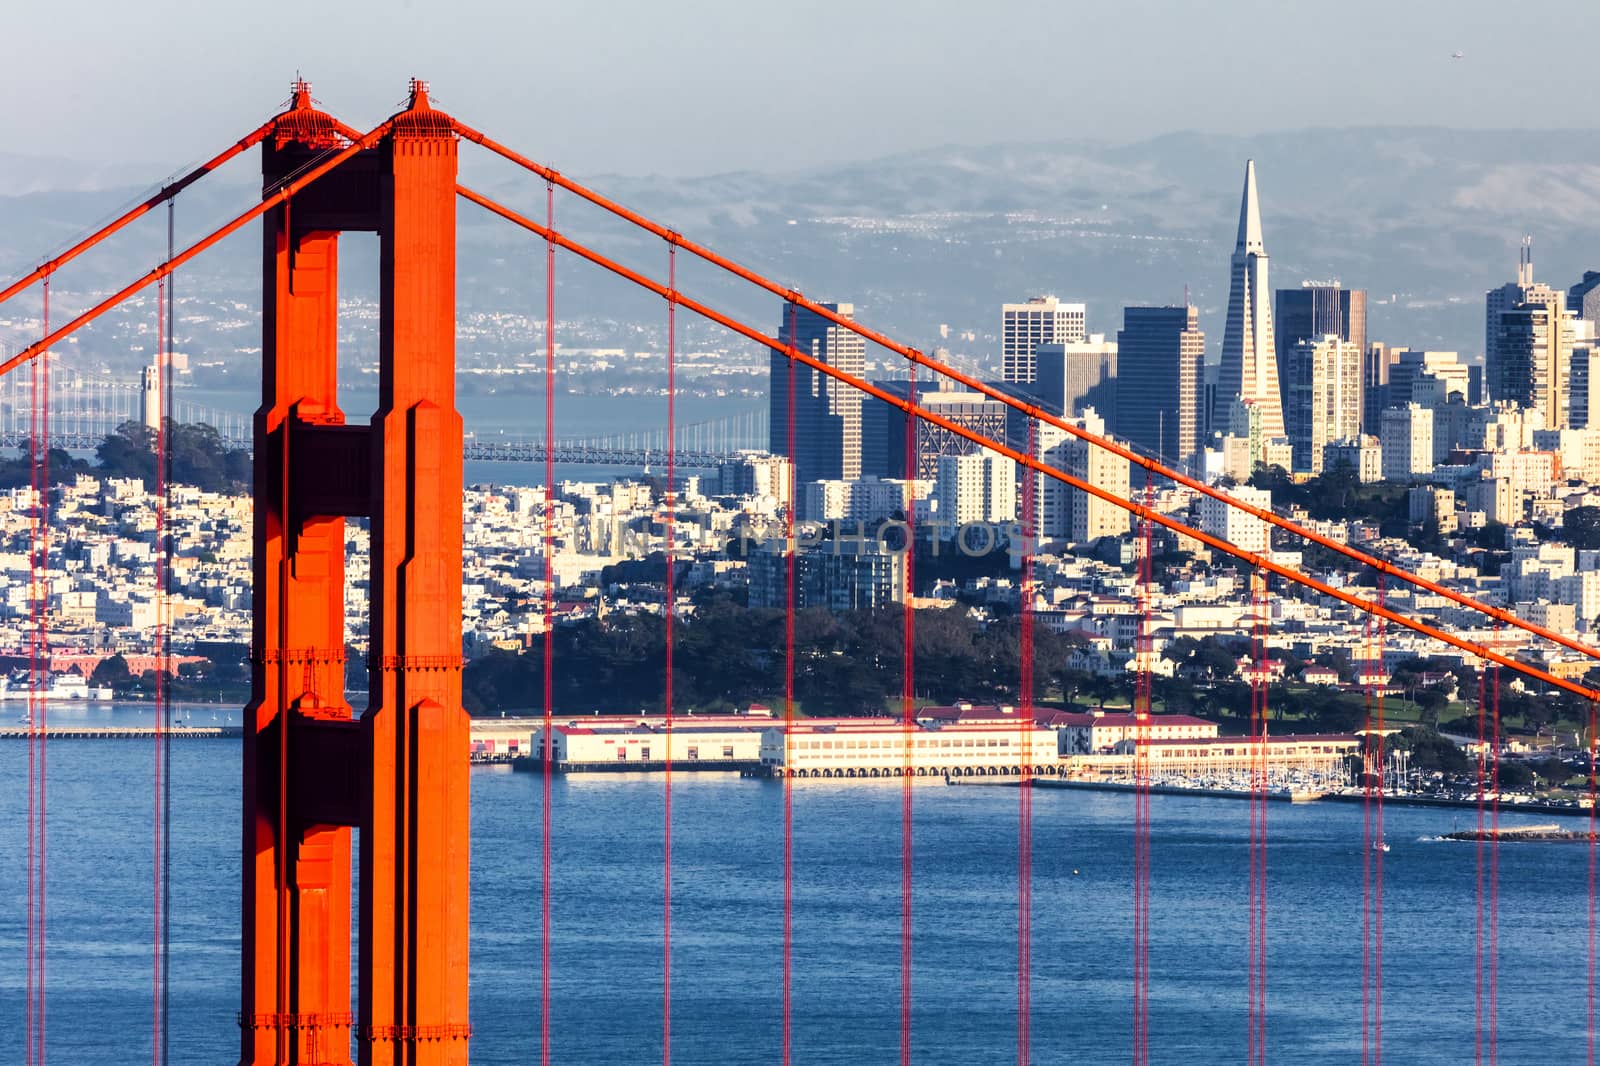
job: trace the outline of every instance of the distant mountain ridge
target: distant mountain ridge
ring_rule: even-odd
[[[852,301],[861,316],[915,343],[929,344],[938,323],[993,334],[1001,303],[1046,290],[1090,304],[1090,330],[1115,333],[1124,303],[1177,303],[1187,284],[1216,351],[1244,161],[1256,159],[1274,286],[1330,277],[1371,292],[1371,337],[1474,354],[1482,348],[1482,293],[1512,277],[1521,234],[1533,234],[1537,278],[1563,288],[1600,263],[1600,139],[1591,131],[1486,131],[1385,127],[1283,131],[1247,136],[1178,132],[1125,144],[1074,140],[933,148],[876,159],[790,172],[743,171],[690,178],[599,176],[590,182],[604,193],[816,297]],[[0,272],[13,275],[136,191],[126,185],[97,186],[107,168],[74,170],[69,162],[0,154]],[[528,238],[463,205],[462,275],[503,270],[504,258]],[[563,273],[562,313],[626,317],[638,304],[576,270]],[[660,244],[557,201],[561,226],[654,264]],[[185,194],[184,217],[222,216],[249,202],[247,161],[233,184]],[[509,200],[528,203],[542,190],[469,163],[468,175]],[[235,240],[218,275],[245,285],[255,268],[254,240]],[[780,317],[774,300],[716,287],[759,324]],[[146,252],[96,267],[90,276],[124,281],[152,265]]]

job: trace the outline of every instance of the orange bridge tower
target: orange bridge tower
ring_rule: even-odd
[[[468,724],[461,706],[462,423],[454,398],[457,140],[452,119],[430,107],[425,83],[412,82],[410,103],[367,148],[264,215],[263,394],[254,425],[253,685],[244,739],[242,1066],[349,1063],[353,1039],[362,1066],[455,1066],[468,1060]],[[337,397],[338,242],[346,230],[379,234],[381,290],[379,405],[369,424],[347,424]],[[268,192],[349,141],[349,132],[313,106],[307,84],[297,82],[292,103],[263,145],[263,186]],[[345,519],[370,518],[369,701],[358,720],[345,699]],[[359,828],[359,1004],[351,1012],[351,830]]]

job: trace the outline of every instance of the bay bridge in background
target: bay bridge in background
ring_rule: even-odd
[[[153,410],[159,410],[160,399],[147,372],[138,380],[117,380],[108,375],[90,376],[67,371],[58,366],[49,379],[50,445],[70,451],[90,451],[128,421],[154,428]],[[746,451],[764,451],[769,444],[768,411],[763,407],[673,427],[675,464],[688,468],[711,468]],[[623,431],[556,438],[551,456],[557,464],[643,468],[663,463],[668,447],[668,430],[664,425]],[[185,425],[210,425],[226,445],[243,448],[252,447],[251,415],[187,398],[176,387],[168,405],[173,421]],[[23,448],[29,444],[35,399],[32,385],[24,375],[0,376],[0,448]],[[467,432],[464,459],[476,462],[544,463],[548,448],[543,436],[512,434],[478,434]],[[0,345],[0,359],[7,354]]]

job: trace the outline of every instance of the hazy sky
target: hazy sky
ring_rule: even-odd
[[[1503,0],[1212,0],[1108,0],[1102,3],[953,0],[889,3],[872,0],[619,0],[615,2],[482,0],[57,0],[5,6],[5,151],[89,158],[110,151],[172,167],[210,153],[272,113],[299,69],[328,109],[363,129],[395,109],[412,74],[430,79],[439,106],[552,164],[577,172],[674,173],[803,166],[943,144],[1086,137],[1128,139],[1179,129],[1236,132],[1317,125],[1577,126],[1590,124],[1594,55],[1580,3],[1525,16]]]

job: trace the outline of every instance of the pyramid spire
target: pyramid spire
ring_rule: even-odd
[[[1262,233],[1254,162],[1251,158],[1247,163],[1244,187],[1242,197],[1236,250],[1265,255]]]
[[[1235,416],[1241,404],[1260,413],[1260,437],[1263,442],[1285,436],[1270,303],[1271,291],[1268,276],[1268,258],[1264,246],[1254,164],[1252,159],[1247,163],[1241,207],[1237,246],[1230,259],[1230,292],[1212,424],[1226,432],[1235,426]]]

